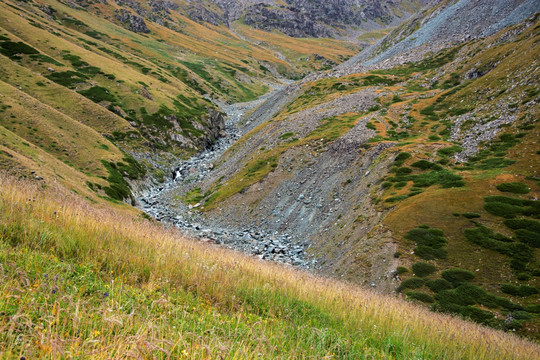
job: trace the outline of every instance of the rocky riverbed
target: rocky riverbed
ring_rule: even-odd
[[[238,228],[218,226],[212,223],[212,219],[204,216],[199,210],[200,204],[189,205],[179,201],[172,201],[179,188],[184,187],[188,189],[196,182],[204,180],[213,170],[214,164],[225,151],[250,128],[250,121],[243,122],[244,117],[250,110],[254,109],[283,89],[286,85],[273,86],[273,90],[254,101],[234,104],[216,103],[227,116],[224,134],[216,143],[201,153],[179,164],[163,183],[157,184],[141,191],[137,196],[138,207],[161,222],[173,225],[180,229],[186,236],[198,239],[202,241],[217,244],[265,259],[293,265],[307,269],[314,267],[315,262],[306,256],[305,249],[308,244],[294,239],[289,233],[264,232],[254,226]]]

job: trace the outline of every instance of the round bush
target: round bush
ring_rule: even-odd
[[[424,279],[416,277],[413,277],[406,280],[404,280],[401,284],[401,288],[404,289],[415,289],[419,288],[423,286],[425,282]]]
[[[414,274],[420,277],[424,277],[429,275],[435,272],[437,268],[433,265],[429,263],[423,262],[418,262],[414,264],[413,263],[412,268]]]
[[[433,280],[429,280],[425,283],[430,289],[432,291],[436,293],[443,290],[448,290],[453,288],[452,284],[446,280],[444,279],[437,279]]]
[[[455,269],[449,269],[442,272],[441,275],[444,279],[451,283],[454,286],[467,282],[475,278],[475,274],[469,271],[457,268],[453,268]]]
[[[441,170],[442,168],[440,165],[430,162],[426,160],[419,160],[411,165],[411,166],[424,170],[430,169],[435,170]]]
[[[400,274],[407,273],[409,271],[406,267],[400,266],[398,266],[397,269],[397,273]]]
[[[411,158],[411,154],[407,152],[402,152],[396,156],[395,161],[395,162],[399,163],[403,163],[406,160],[410,158]]]
[[[400,167],[394,170],[397,175],[406,175],[412,173],[412,169],[408,167]]]

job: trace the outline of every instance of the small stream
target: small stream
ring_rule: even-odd
[[[215,102],[226,115],[225,131],[226,135],[222,137],[210,148],[189,159],[178,164],[173,173],[164,181],[140,192],[137,196],[138,207],[161,222],[175,226],[188,237],[220,245],[268,260],[289,264],[308,269],[313,267],[314,261],[308,259],[305,253],[306,244],[296,241],[290,234],[267,233],[253,227],[235,228],[218,226],[212,223],[212,219],[206,217],[197,210],[197,205],[193,206],[175,201],[173,206],[171,200],[180,187],[192,187],[194,182],[201,181],[211,173],[215,161],[236,141],[242,136],[243,130],[240,124],[244,114],[257,107],[276,92],[282,89],[285,85],[273,86],[273,90],[253,101],[244,103],[226,104],[219,102]]]

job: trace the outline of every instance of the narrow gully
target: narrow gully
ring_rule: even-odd
[[[177,227],[185,236],[216,244],[264,259],[292,265],[309,270],[314,267],[315,263],[314,259],[309,259],[305,252],[306,244],[299,242],[287,233],[266,233],[252,227],[247,226],[240,228],[224,227],[213,224],[212,218],[206,216],[196,209],[199,207],[177,202],[173,205],[171,200],[175,191],[187,187],[192,187],[194,183],[202,180],[211,173],[215,161],[231,146],[241,137],[246,128],[241,126],[240,122],[245,114],[259,105],[287,85],[272,85],[273,89],[259,98],[250,102],[230,104],[215,102],[226,115],[225,135],[209,148],[187,160],[180,162],[171,175],[163,183],[155,184],[139,193],[136,197],[138,208],[162,222]]]

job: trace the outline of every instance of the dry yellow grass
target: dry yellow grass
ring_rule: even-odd
[[[130,356],[204,358],[222,356],[228,358],[306,358],[323,358],[328,349],[335,349],[331,334],[354,334],[343,344],[343,349],[355,350],[358,357],[386,358],[483,359],[539,359],[540,351],[538,345],[510,334],[486,328],[449,316],[435,313],[393,297],[376,294],[349,284],[319,277],[287,267],[262,261],[220,248],[195,242],[180,236],[177,231],[102,206],[92,205],[54,186],[42,190],[34,184],[16,181],[3,175],[0,180],[0,252],[3,260],[12,259],[19,268],[30,272],[14,278],[4,277],[1,306],[5,314],[0,324],[1,333],[0,352],[5,355],[28,354],[57,357],[74,355],[95,358],[126,357]],[[82,292],[66,293],[55,300],[51,295],[38,302],[45,268],[50,263],[74,269],[90,269],[108,289],[107,300],[96,300]],[[131,314],[123,298],[132,295],[141,299]],[[32,277],[29,290],[21,289],[19,279]],[[189,327],[192,332],[186,333],[172,329],[172,323]],[[288,330],[300,333],[299,339],[281,338]],[[242,332],[240,324],[254,318],[250,331]],[[182,308],[185,324],[170,314]],[[237,329],[236,336],[231,336],[227,330],[234,322]],[[267,340],[253,344],[251,336],[263,336]],[[194,317],[187,313],[185,306],[193,306],[195,301]],[[334,357],[351,358],[345,353],[337,353]],[[313,334],[313,339],[302,339],[307,334]],[[47,312],[37,314],[36,308]]]

